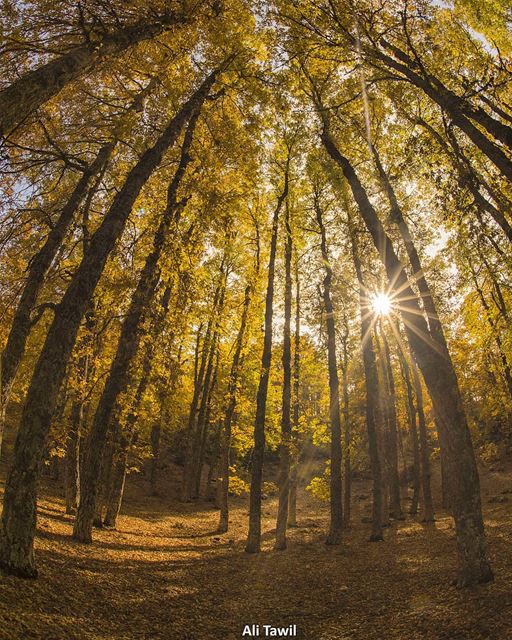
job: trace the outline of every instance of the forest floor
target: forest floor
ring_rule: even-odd
[[[255,556],[244,553],[247,520],[247,500],[234,500],[229,534],[216,535],[217,512],[208,504],[183,505],[169,499],[146,496],[147,487],[142,479],[131,481],[123,516],[119,517],[118,530],[96,531],[93,545],[84,545],[71,540],[72,520],[64,514],[63,501],[55,487],[47,480],[40,503],[36,549],[40,577],[33,581],[0,576],[0,639],[5,640],[32,639],[57,640],[143,639],[182,640],[241,640],[243,624],[297,625],[298,637],[308,640],[509,640],[512,636],[512,475],[502,469],[482,475],[482,491],[491,558],[496,577],[493,583],[459,591],[450,584],[455,575],[456,554],[452,519],[440,512],[434,525],[428,527],[409,517],[387,529],[384,543],[367,543],[369,525],[362,522],[370,507],[366,485],[355,483],[353,524],[340,547],[326,547],[324,541],[328,518],[326,505],[301,492],[299,527],[289,532],[289,548],[282,553],[272,550],[276,499],[264,501],[263,552]]]

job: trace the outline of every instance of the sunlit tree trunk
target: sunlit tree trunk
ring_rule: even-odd
[[[366,421],[370,461],[372,477],[372,529],[370,541],[383,541],[382,512],[383,506],[382,469],[377,430],[379,418],[378,413],[379,394],[377,364],[373,345],[372,328],[372,321],[369,311],[369,302],[364,281],[355,229],[349,217],[349,227],[353,260],[359,287],[359,298],[361,333],[361,344],[365,378],[366,400]]]
[[[416,411],[409,367],[405,355],[399,350],[403,376],[405,382],[407,399],[407,417],[410,437],[413,455],[413,493],[410,511],[411,515],[416,516],[418,511],[419,497],[421,485],[420,458],[420,450],[416,418]]]
[[[473,448],[454,369],[449,353],[443,344],[434,340],[422,313],[417,298],[409,284],[401,263],[354,169],[346,157],[342,155],[325,127],[322,136],[325,148],[341,169],[351,189],[362,219],[371,235],[386,271],[388,279],[401,294],[400,310],[409,343],[423,375],[439,420],[439,434],[442,448],[446,454],[445,459],[451,494],[452,510],[455,522],[459,565],[458,587],[465,586],[494,579],[488,557],[481,506],[479,477]]]
[[[119,409],[119,397],[129,386],[131,379],[131,365],[139,346],[143,331],[143,322],[154,297],[160,276],[159,262],[167,236],[173,225],[177,227],[184,201],[177,202],[177,191],[187,166],[191,159],[189,152],[200,107],[207,94],[203,93],[203,99],[195,107],[190,116],[189,125],[185,134],[179,165],[168,187],[166,207],[154,237],[152,248],[146,259],[136,288],[132,295],[129,308],[123,321],[115,355],[102,393],[99,400],[87,442],[81,478],[80,497],[72,537],[83,542],[91,542],[100,462],[106,437],[112,417]]]
[[[285,207],[285,271],[283,345],[282,363],[283,369],[282,409],[281,426],[281,439],[279,451],[280,458],[278,511],[276,525],[276,533],[275,550],[285,550],[287,545],[286,533],[288,518],[290,479],[291,447],[291,434],[292,428],[291,413],[292,391],[291,317],[292,313],[292,262],[293,242],[290,221],[290,208],[287,200]]]
[[[333,273],[330,265],[326,237],[326,233],[321,206],[315,193],[314,202],[317,223],[320,230],[321,240],[321,251],[325,274],[323,282],[323,301],[326,318],[328,367],[330,402],[330,423],[331,427],[330,450],[330,528],[326,544],[335,545],[341,543],[343,521],[342,506],[343,501],[341,472],[342,462],[341,437],[341,421],[339,391],[339,382],[336,349],[336,331],[334,311],[331,295],[331,289]]]
[[[229,476],[232,423],[235,410],[242,353],[248,318],[249,309],[254,288],[249,284],[245,289],[243,309],[239,329],[236,340],[228,385],[227,399],[222,428],[221,441],[220,472],[217,482],[218,496],[217,500],[220,512],[218,532],[223,533],[228,530],[229,516],[229,503],[228,499],[229,489]]]
[[[291,470],[290,475],[290,485],[288,515],[288,527],[297,527],[297,498],[300,437],[298,432],[300,416],[300,335],[301,305],[300,282],[297,251],[295,249],[295,284],[296,288],[295,303],[295,320],[294,343],[293,370],[293,429],[292,433],[293,439],[292,445],[293,449]]]
[[[61,384],[65,376],[67,363],[73,349],[80,324],[88,307],[109,255],[123,231],[130,212],[142,188],[160,163],[164,154],[176,141],[184,124],[212,86],[219,72],[215,70],[170,121],[154,145],[145,151],[129,173],[122,188],[118,191],[100,225],[91,238],[88,249],[74,275],[56,311],[34,371],[24,405],[15,446],[14,461],[7,477],[0,540],[0,564],[5,572],[25,577],[35,577],[37,573],[33,548],[33,543],[36,521],[36,501],[39,472],[46,441]]]
[[[279,215],[288,194],[289,172],[289,159],[285,169],[283,190],[279,196],[273,217],[265,307],[264,340],[260,376],[256,400],[256,413],[254,427],[254,446],[252,458],[250,493],[249,504],[249,531],[245,551],[249,553],[259,553],[261,543],[261,508],[263,469],[265,446],[265,416],[272,352],[273,297],[274,291],[275,267],[279,220]]]
[[[425,522],[434,522],[434,512],[431,485],[430,453],[425,415],[424,411],[423,392],[420,377],[413,356],[411,356],[411,367],[416,397],[418,416],[421,468],[421,482],[423,502],[422,505],[422,520]]]
[[[171,11],[166,11],[153,21],[144,20],[132,25],[122,26],[116,30],[92,35],[91,41],[75,46],[64,54],[35,69],[27,72],[0,92],[0,136],[7,136],[41,106],[57,94],[68,84],[96,67],[107,58],[116,57],[142,41],[150,39],[171,28],[188,22],[192,16]]]
[[[400,483],[398,464],[398,424],[396,408],[396,393],[389,346],[384,331],[381,331],[383,346],[383,372],[385,379],[385,383],[387,390],[386,398],[387,426],[387,431],[389,462],[390,515],[396,519],[403,519],[401,506]]]

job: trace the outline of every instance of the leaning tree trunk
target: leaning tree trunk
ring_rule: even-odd
[[[278,199],[273,217],[265,309],[264,343],[261,364],[261,369],[256,401],[256,412],[254,428],[254,446],[252,458],[251,478],[249,508],[249,531],[245,551],[249,553],[259,553],[261,542],[261,510],[263,469],[265,446],[265,419],[266,407],[272,352],[273,299],[279,216],[282,207],[288,195],[289,169],[289,160],[288,158],[284,178],[284,187]]]
[[[172,224],[176,227],[185,201],[177,202],[177,190],[190,160],[189,151],[200,108],[207,94],[203,91],[202,98],[194,107],[183,143],[179,165],[168,187],[166,207],[154,237],[151,251],[147,257],[138,283],[132,297],[128,311],[123,321],[115,355],[102,393],[99,400],[89,436],[83,465],[80,498],[72,536],[82,542],[91,542],[99,467],[106,436],[112,416],[119,410],[119,398],[126,390],[130,384],[132,375],[131,365],[139,346],[142,337],[144,320],[155,294],[160,276],[159,262]]]
[[[281,440],[279,449],[280,463],[278,484],[279,488],[278,509],[276,525],[276,531],[275,550],[285,550],[287,545],[286,535],[288,516],[289,501],[291,450],[291,431],[292,427],[291,418],[292,383],[291,342],[292,287],[292,277],[291,273],[293,245],[292,233],[290,223],[290,208],[287,200],[285,207],[285,229],[286,233],[285,248],[284,326],[283,331],[283,352],[282,356],[283,374],[281,431]]]
[[[341,421],[339,391],[339,383],[336,350],[336,331],[334,311],[331,295],[331,290],[333,274],[329,259],[322,208],[315,193],[314,202],[317,223],[320,230],[321,240],[321,252],[325,273],[323,284],[323,301],[326,318],[329,386],[330,402],[330,423],[331,427],[330,450],[330,528],[326,543],[330,545],[336,545],[341,543],[343,522],[342,505],[343,504],[341,471],[342,463],[341,436]]]
[[[361,333],[361,341],[365,379],[366,399],[366,420],[370,461],[372,476],[372,529],[370,541],[383,541],[382,512],[383,497],[382,492],[382,471],[377,431],[379,418],[378,412],[379,395],[377,366],[372,336],[372,320],[368,311],[369,301],[367,297],[355,231],[351,220],[349,217],[349,227],[353,260],[359,287],[359,298]]]
[[[49,269],[57,255],[93,176],[97,175],[106,164],[115,146],[113,143],[107,143],[100,149],[95,158],[84,171],[63,208],[58,219],[52,228],[44,244],[29,262],[27,276],[13,319],[5,347],[1,355],[0,398],[0,438],[4,429],[6,408],[17,371],[24,354],[27,341],[34,322],[31,316]]]
[[[34,371],[24,405],[15,446],[14,461],[7,477],[0,538],[0,564],[6,572],[24,577],[35,577],[37,573],[33,548],[36,519],[36,506],[38,478],[46,440],[61,384],[65,376],[67,363],[73,349],[80,324],[105,266],[107,259],[124,229],[127,219],[141,190],[161,161],[165,152],[175,143],[184,124],[194,110],[207,94],[218,74],[218,69],[208,77],[171,120],[155,144],[144,152],[139,160],[129,173],[123,186],[116,195],[100,226],[91,238],[88,249],[74,275],[56,311]]]
[[[133,25],[120,27],[117,31],[100,35],[86,43],[76,46],[66,53],[37,68],[26,73],[0,92],[0,136],[7,136],[42,105],[60,92],[66,85],[94,69],[106,58],[118,56],[131,47],[145,40],[151,39],[171,27],[188,22],[191,17],[168,11],[159,16],[154,22],[140,21]]]
[[[370,53],[383,62],[389,67],[399,72],[412,84],[421,90],[450,115],[455,126],[465,133],[470,140],[482,151],[508,180],[512,181],[512,161],[500,146],[486,136],[472,121],[474,113],[468,116],[469,112],[465,105],[465,100],[457,96],[444,87],[437,78],[423,78],[413,70],[415,64],[411,59],[396,48],[386,43],[387,47],[391,49],[403,61],[401,62],[382,52],[373,49]],[[497,139],[512,149],[512,129],[489,117],[490,120],[479,117],[476,121],[490,132]],[[485,113],[482,108],[481,112]]]
[[[386,270],[388,279],[401,294],[400,312],[404,323],[409,343],[423,375],[439,420],[439,434],[442,448],[446,454],[446,469],[452,494],[452,509],[455,522],[459,565],[458,583],[460,587],[494,579],[488,557],[481,506],[479,477],[471,437],[463,407],[454,367],[447,349],[433,338],[421,310],[417,297],[410,286],[402,265],[354,169],[346,157],[341,154],[330,135],[326,125],[322,135],[322,140],[327,151],[340,167],[350,186],[361,216],[371,235],[376,249]]]

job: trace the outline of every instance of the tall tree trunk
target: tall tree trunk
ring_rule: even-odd
[[[36,501],[39,470],[52,417],[56,404],[58,394],[76,338],[77,332],[108,258],[123,230],[134,203],[142,188],[160,163],[165,152],[175,143],[184,124],[207,94],[218,74],[217,70],[211,74],[185,103],[169,123],[155,144],[145,152],[129,173],[123,186],[116,195],[100,226],[91,238],[88,249],[56,311],[32,377],[22,414],[15,446],[14,461],[7,477],[0,538],[0,566],[8,573],[26,577],[35,577],[37,573],[33,548],[33,543],[36,521]]]
[[[77,503],[77,497],[79,490],[79,462],[80,454],[79,450],[80,438],[80,434],[83,412],[83,404],[82,399],[76,398],[73,402],[71,410],[70,421],[70,429],[67,437],[65,463],[65,510],[66,514],[75,514]]]
[[[479,477],[470,434],[465,415],[456,376],[450,356],[444,345],[434,340],[420,308],[418,300],[410,286],[402,265],[354,169],[346,157],[341,154],[325,126],[322,137],[325,148],[341,169],[350,186],[361,216],[371,235],[375,246],[386,269],[388,279],[401,294],[400,312],[405,325],[407,336],[430,393],[439,421],[441,446],[446,453],[446,468],[452,492],[452,507],[456,530],[459,565],[458,583],[460,587],[494,579],[488,557],[481,506]]]
[[[405,354],[399,349],[400,360],[402,367],[403,378],[405,382],[407,399],[407,417],[413,455],[413,493],[410,511],[411,515],[416,516],[418,511],[419,497],[421,485],[420,452],[416,418],[416,408],[414,403],[414,399],[409,366],[407,362]]]
[[[423,392],[419,374],[413,357],[411,354],[411,366],[416,397],[417,404],[421,463],[421,481],[423,501],[422,506],[422,518],[423,522],[434,522],[434,516],[433,501],[431,487],[430,454],[423,399]]]
[[[346,528],[350,528],[351,512],[351,450],[351,433],[348,376],[349,353],[348,348],[349,332],[348,319],[344,312],[343,322],[344,328],[342,339],[343,352],[342,363],[342,384],[343,406],[343,424],[344,446],[344,477],[343,512],[343,521]]]
[[[200,408],[203,402],[204,395],[207,391],[205,380],[207,368],[212,350],[212,342],[217,320],[217,313],[224,287],[224,259],[221,264],[220,279],[215,291],[212,306],[203,341],[199,368],[197,365],[199,361],[200,331],[198,331],[195,356],[194,391],[190,407],[185,444],[185,461],[183,471],[181,491],[181,500],[186,503],[192,499],[192,484],[194,469],[194,454],[197,448],[197,433]]]
[[[161,440],[162,424],[164,419],[165,413],[164,409],[162,408],[159,420],[154,422],[151,430],[150,439],[152,457],[150,461],[150,475],[149,479],[150,483],[150,492],[152,496],[157,496],[158,469],[160,461],[160,452]]]
[[[505,202],[505,198],[500,196],[481,176],[477,174],[470,161],[463,152],[450,128],[446,127],[447,138],[449,142],[431,125],[422,118],[415,118],[413,121],[425,128],[438,143],[450,161],[457,173],[460,186],[467,189],[473,197],[477,212],[487,212],[502,229],[508,239],[512,243],[512,227],[502,211],[504,209],[511,211],[510,202]],[[482,185],[499,206],[496,206],[479,191]]]
[[[330,424],[331,428],[330,447],[330,528],[326,543],[333,546],[341,543],[343,521],[342,506],[343,501],[342,490],[342,478],[341,421],[339,391],[339,383],[336,350],[336,331],[334,311],[331,295],[331,290],[333,273],[330,264],[322,209],[316,193],[314,194],[314,203],[317,224],[320,230],[321,240],[321,252],[325,273],[323,284],[323,301],[326,318],[329,386],[330,402]]]
[[[92,177],[98,174],[108,161],[114,147],[114,143],[107,143],[99,151],[95,158],[83,173],[62,210],[58,219],[52,228],[44,244],[32,258],[29,263],[27,277],[13,319],[5,347],[1,354],[0,399],[0,439],[4,429],[6,410],[14,380],[25,351],[26,344],[32,327],[35,323],[31,316],[48,272],[59,251],[80,204],[86,193]]]
[[[278,486],[279,486],[278,511],[277,516],[275,550],[285,550],[287,545],[286,533],[288,518],[290,478],[291,448],[291,436],[292,426],[291,417],[292,383],[291,338],[292,292],[292,261],[293,245],[292,232],[290,224],[290,208],[287,200],[285,206],[285,230],[286,234],[284,255],[285,261],[284,314],[282,363],[283,369],[282,407],[281,428],[281,440],[279,449],[280,463]]]
[[[261,364],[261,369],[256,401],[256,412],[254,428],[254,446],[252,458],[251,478],[249,508],[249,528],[247,541],[245,549],[246,553],[259,553],[261,543],[261,507],[263,468],[265,447],[265,417],[272,351],[273,299],[279,216],[281,209],[288,195],[289,175],[289,160],[288,158],[284,175],[284,187],[278,199],[273,217],[265,309],[264,343]]]
[[[220,512],[218,532],[223,533],[228,532],[229,518],[229,476],[232,423],[236,405],[241,359],[247,324],[250,305],[254,287],[249,283],[245,289],[243,309],[239,329],[237,336],[228,385],[227,398],[222,428],[221,441],[220,471],[217,483],[217,499]]]
[[[105,169],[119,140],[120,135],[128,120],[134,112],[141,110],[144,100],[157,83],[153,78],[144,89],[137,94],[123,115],[118,120],[113,129],[112,140],[104,144],[91,162],[84,170],[69,198],[63,208],[57,221],[51,230],[44,244],[29,262],[27,278],[15,313],[5,348],[2,352],[0,390],[0,436],[3,431],[5,412],[13,382],[25,350],[26,343],[32,327],[37,319],[30,318],[49,269],[58,254],[67,233],[74,219],[81,202],[89,189],[86,202],[90,202],[99,185],[102,173]],[[90,182],[98,175],[96,183],[89,188]],[[84,252],[88,243],[84,240]]]
[[[293,371],[293,449],[292,464],[290,476],[289,508],[288,511],[288,527],[297,527],[297,495],[298,481],[299,447],[300,395],[300,330],[301,308],[300,285],[299,269],[297,251],[295,249],[295,284],[296,288],[295,303],[295,321],[294,344]]]
[[[479,109],[478,117],[475,117],[475,110],[469,107],[469,103],[446,88],[438,79],[431,76],[424,78],[414,71],[414,62],[396,47],[382,39],[382,43],[398,57],[400,61],[380,51],[373,50],[369,53],[382,61],[388,66],[402,74],[412,84],[420,89],[450,115],[455,126],[464,132],[467,136],[491,161],[505,177],[512,181],[512,161],[506,154],[502,148],[488,138],[471,120],[473,118],[489,132],[492,136],[501,141],[510,148],[512,148],[512,131],[510,127],[503,125],[486,114],[487,118],[482,118],[483,109]]]
[[[469,255],[466,258],[472,277],[473,282],[483,308],[487,320],[490,327],[502,366],[508,397],[512,401],[512,370],[503,347],[503,343],[495,320],[492,315],[491,309],[485,297],[482,289],[479,283],[476,271]]]
[[[381,332],[383,344],[383,369],[387,391],[387,431],[389,459],[390,505],[390,515],[396,519],[403,519],[401,506],[400,483],[398,464],[398,423],[396,409],[396,394],[394,378],[392,367],[389,345],[383,330],[381,322]]]
[[[184,138],[179,165],[168,187],[166,207],[154,237],[152,249],[147,257],[136,288],[132,295],[130,305],[122,324],[116,352],[102,393],[99,400],[89,436],[83,467],[80,496],[73,532],[73,537],[77,540],[88,543],[92,541],[92,528],[99,467],[106,436],[112,416],[119,410],[119,397],[128,387],[131,381],[131,365],[139,346],[143,331],[143,321],[154,297],[160,276],[159,262],[168,236],[173,226],[177,227],[182,209],[186,201],[177,202],[177,191],[182,178],[191,159],[189,153],[195,128],[201,105],[207,94],[205,91],[202,100],[194,106]]]
[[[208,432],[210,424],[211,408],[214,393],[217,383],[219,360],[219,355],[218,337],[216,336],[214,341],[215,347],[215,364],[208,391],[205,414],[200,424],[200,447],[198,452],[197,461],[195,469],[194,486],[194,498],[199,498],[201,491],[201,487],[204,463],[206,454],[206,447],[208,436]]]
[[[383,497],[382,484],[382,470],[377,431],[379,418],[378,413],[379,391],[377,366],[372,336],[372,319],[368,311],[369,303],[366,293],[366,287],[364,282],[356,235],[356,231],[349,217],[349,227],[353,260],[359,287],[359,298],[361,333],[361,344],[365,378],[366,400],[366,420],[370,461],[372,476],[372,529],[370,541],[383,541],[382,512]]]
[[[106,58],[119,56],[126,50],[142,41],[150,39],[175,26],[189,22],[193,15],[180,14],[170,10],[163,13],[152,22],[143,20],[131,25],[124,26],[110,33],[103,33],[87,42],[76,46],[66,53],[37,68],[27,72],[0,92],[0,137],[8,135],[42,105],[60,92],[66,85],[94,69]]]

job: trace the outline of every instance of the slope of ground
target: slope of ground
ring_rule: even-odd
[[[38,581],[25,581],[10,577],[0,577],[0,639],[5,640],[32,639],[57,640],[119,640],[155,638],[166,640],[236,640],[242,638],[243,624],[297,625],[298,637],[309,640],[422,640],[507,640],[512,637],[512,530],[508,492],[512,487],[511,475],[499,472],[486,475],[482,486],[491,557],[496,574],[495,583],[461,591],[449,585],[455,570],[455,543],[451,521],[446,514],[440,514],[434,526],[425,526],[412,519],[392,524],[383,543],[367,543],[368,525],[361,522],[369,507],[364,485],[355,486],[354,523],[340,548],[325,547],[324,538],[328,518],[325,505],[301,494],[300,526],[290,532],[288,551],[273,552],[275,500],[264,501],[264,543],[261,555],[246,555],[243,550],[247,523],[247,502],[235,500],[229,534],[216,536],[217,513],[208,504],[182,505],[174,501],[144,496],[142,482],[134,483],[117,531],[97,531],[93,546],[71,541],[71,518],[63,514],[63,501],[48,486],[40,505],[36,547],[40,573]]]

